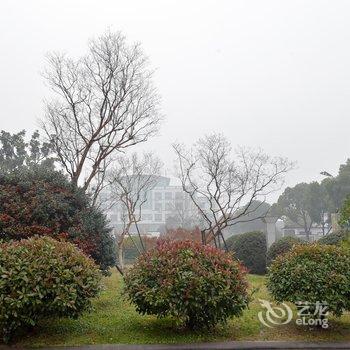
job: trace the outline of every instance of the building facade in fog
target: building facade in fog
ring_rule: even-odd
[[[141,220],[138,224],[140,231],[145,234],[156,234],[160,232],[169,221],[177,221],[179,225],[184,226],[184,222],[193,219],[195,219],[197,211],[189,196],[184,192],[181,186],[174,184],[170,178],[161,176],[156,183],[153,189],[148,191],[146,195],[147,201],[142,205]],[[117,231],[123,227],[123,207],[117,203],[106,210],[106,215],[110,222],[110,226]],[[109,194],[107,189],[103,194],[104,200],[108,199]],[[136,228],[132,227],[131,232],[136,234]]]

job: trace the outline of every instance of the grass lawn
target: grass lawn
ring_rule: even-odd
[[[20,337],[15,340],[16,344],[35,347],[40,346],[121,343],[177,343],[240,340],[293,340],[316,341],[350,341],[350,314],[343,315],[340,319],[330,318],[330,328],[326,330],[308,328],[304,326],[297,326],[292,322],[288,325],[269,328],[261,325],[257,317],[258,312],[262,309],[257,299],[261,298],[271,300],[264,285],[264,277],[252,275],[249,276],[251,288],[258,288],[253,301],[242,317],[231,319],[227,325],[218,327],[211,332],[193,332],[177,328],[172,319],[164,319],[160,320],[151,316],[141,316],[135,310],[121,295],[122,282],[115,272],[111,276],[104,279],[105,289],[100,297],[94,301],[94,311],[86,314],[77,320],[64,319],[56,320],[46,320],[38,325],[31,334]]]

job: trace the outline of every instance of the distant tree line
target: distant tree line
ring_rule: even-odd
[[[329,176],[320,182],[300,183],[293,187],[287,187],[271,209],[272,214],[287,218],[291,222],[300,227],[304,228],[305,233],[308,239],[312,226],[316,224],[321,226],[324,234],[328,233],[331,227],[330,214],[339,212],[343,213],[341,220],[344,225],[347,221],[346,216],[346,209],[342,207],[349,205],[350,185],[350,158],[346,163],[341,165],[336,176]]]

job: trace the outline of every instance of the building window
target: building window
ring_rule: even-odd
[[[163,207],[162,209],[162,203],[158,203],[160,202],[156,203],[155,202],[154,210],[157,211],[162,211]]]
[[[162,200],[162,192],[155,192],[155,198],[154,196],[155,200]]]
[[[145,221],[152,221],[153,217],[153,215],[151,214],[142,214],[142,220]]]
[[[184,196],[183,192],[176,192],[175,195],[175,199],[177,200],[181,200],[185,197]]]
[[[155,214],[154,217],[154,221],[158,222],[162,222],[162,214]]]
[[[165,200],[172,200],[173,196],[172,197],[172,192],[165,192]]]

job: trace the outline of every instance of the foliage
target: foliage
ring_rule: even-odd
[[[296,237],[288,236],[281,238],[272,244],[267,253],[267,263],[269,266],[274,259],[278,256],[286,253],[290,251],[294,245],[301,244],[305,244],[306,242]]]
[[[76,244],[87,254],[92,256],[102,269],[106,269],[114,264],[115,259],[114,246],[105,217],[99,210],[89,205],[89,199],[81,189],[71,183],[59,172],[44,167],[26,168],[11,174],[0,174],[0,237],[5,240],[26,238],[36,235],[43,235],[58,238],[64,238]]]
[[[330,202],[330,212],[337,212],[339,208],[341,208],[347,196],[350,195],[350,159],[348,159],[345,164],[340,165],[339,171],[336,177],[328,177],[322,181],[322,185],[325,189]]]
[[[84,311],[90,308],[90,299],[98,294],[100,277],[97,267],[92,260],[87,257],[72,244],[65,242],[60,242],[48,237],[35,237],[30,239],[9,243],[0,244],[0,324],[5,342],[19,329],[31,326],[35,326],[40,319],[48,317],[77,317]]]
[[[340,211],[340,218],[339,222],[341,226],[346,227],[350,227],[350,196],[348,196],[343,203],[342,207]]]
[[[289,187],[285,189],[285,190],[279,198],[276,204],[272,207],[272,211],[276,214],[281,216],[285,216],[295,224],[304,228],[306,235],[308,236],[311,228],[314,223],[325,225],[324,218],[324,214],[329,210],[329,205],[326,192],[323,186],[316,182],[309,183],[300,183],[291,188]]]
[[[160,317],[173,316],[181,323],[185,324],[190,328],[208,328],[225,321],[231,316],[239,316],[248,304],[246,273],[243,267],[234,259],[230,253],[226,253],[213,247],[190,241],[180,241],[170,242],[164,241],[155,248],[142,255],[125,276],[126,291],[130,299],[136,306],[137,311],[143,314],[152,314]]]
[[[266,237],[263,232],[255,231],[233,236],[227,240],[228,248],[234,252],[236,257],[246,266],[250,273],[255,274],[264,274],[266,271],[266,254],[267,248]]]
[[[232,248],[236,241],[240,238],[241,234],[235,234],[226,239],[226,244],[229,250],[231,251],[233,250]]]
[[[294,303],[308,301],[312,306],[317,302],[327,303],[329,311],[339,316],[345,311],[350,309],[350,252],[339,247],[327,245],[312,244],[310,245],[300,245],[294,246],[290,252],[282,256],[277,257],[275,261],[271,264],[268,275],[267,284],[268,288],[275,300],[279,302],[288,301]]]
[[[52,144],[45,142],[41,142],[38,130],[33,133],[29,142],[25,140],[26,133],[24,129],[18,133],[14,134],[2,130],[0,133],[0,173],[7,173],[17,171],[23,167],[33,167],[39,165],[52,168],[55,159],[51,157],[53,149]]]
[[[345,249],[350,251],[350,234],[348,234],[347,238],[341,242],[341,247]]]
[[[329,234],[324,236],[318,240],[318,243],[325,245],[341,245],[341,243],[349,237],[349,231],[345,230],[341,230],[339,231],[333,232]]]

